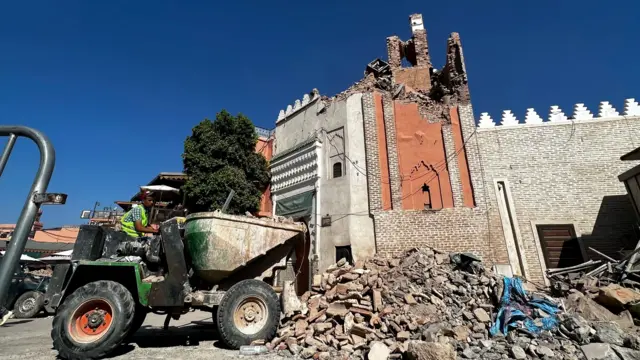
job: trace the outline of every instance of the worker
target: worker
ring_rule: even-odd
[[[135,206],[121,217],[121,224],[122,230],[128,235],[134,238],[143,238],[147,232],[147,234],[156,234],[159,232],[156,228],[149,226],[149,213],[154,203],[154,199],[151,193],[147,192],[141,193],[142,205]]]

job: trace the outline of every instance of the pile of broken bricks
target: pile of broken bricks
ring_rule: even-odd
[[[489,333],[503,289],[501,277],[485,270],[478,261],[461,265],[457,257],[428,248],[411,250],[391,259],[374,258],[351,266],[344,259],[332,266],[324,274],[314,277],[312,290],[300,297],[285,297],[285,293],[293,293],[291,283],[286,284],[283,293],[283,317],[275,339],[266,344],[268,348],[281,354],[306,359],[398,359],[402,358],[447,360],[460,358],[475,359],[608,359],[618,360],[640,359],[640,337],[635,335],[635,329],[624,328],[612,321],[589,321],[576,314],[563,313],[557,329],[535,334],[516,328],[506,334],[491,337]],[[531,317],[544,316],[536,311]]]

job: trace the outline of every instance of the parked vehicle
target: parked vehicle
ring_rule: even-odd
[[[280,301],[274,289],[274,275],[282,260],[293,254],[296,241],[304,239],[305,224],[212,212],[191,214],[185,218],[174,218],[162,223],[157,241],[148,242],[128,237],[123,233],[94,226],[82,226],[76,240],[70,264],[56,264],[44,305],[55,313],[52,332],[53,345],[60,357],[68,359],[100,358],[107,356],[142,326],[148,312],[166,314],[165,329],[171,318],[177,319],[192,309],[212,312],[222,341],[232,348],[248,345],[257,340],[270,340],[275,336],[281,313]]]
[[[7,298],[8,308],[13,309],[15,318],[31,318],[35,316],[44,309],[44,296],[48,288],[51,278],[46,276],[40,276],[26,273],[22,267],[14,275],[12,279]]]

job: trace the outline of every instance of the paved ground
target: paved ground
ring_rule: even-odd
[[[250,356],[240,356],[238,351],[223,349],[218,343],[210,314],[202,312],[193,312],[183,316],[179,321],[172,320],[169,330],[165,332],[162,328],[164,317],[150,314],[142,328],[134,336],[131,344],[123,345],[112,358],[119,359],[187,359],[191,360],[206,359],[226,360],[240,357],[264,360],[273,360],[281,358],[272,355]],[[12,319],[0,328],[0,359],[43,360],[55,359],[57,354],[52,348],[50,334],[52,317],[31,319]]]

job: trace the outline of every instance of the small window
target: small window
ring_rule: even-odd
[[[337,178],[342,177],[342,164],[341,162],[337,162],[333,164],[333,178]]]

